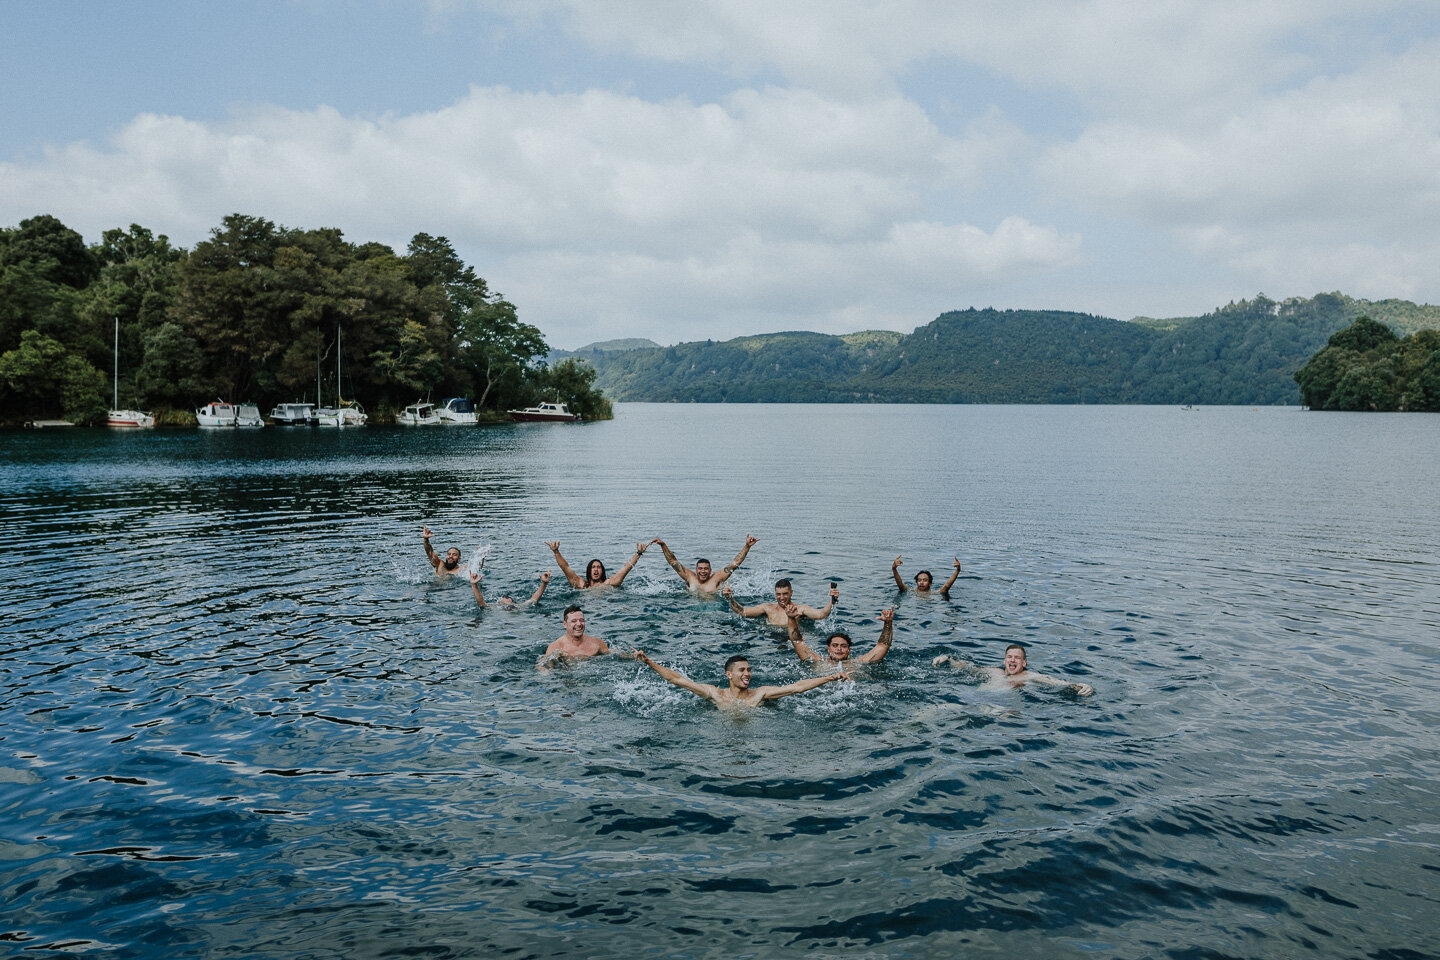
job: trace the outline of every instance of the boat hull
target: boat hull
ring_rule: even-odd
[[[140,411],[118,410],[113,410],[108,413],[107,426],[118,428],[153,428],[155,424],[154,418],[149,414]]]
[[[579,418],[571,413],[567,415],[546,413],[534,413],[526,411],[517,411],[511,410],[509,414],[514,422],[576,422]]]

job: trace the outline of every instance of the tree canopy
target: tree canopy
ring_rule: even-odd
[[[0,231],[0,421],[56,416],[88,423],[104,417],[113,391],[109,372],[118,365],[122,406],[189,409],[216,397],[268,406],[285,400],[357,400],[382,417],[421,397],[469,396],[479,409],[501,410],[557,397],[589,417],[608,416],[609,403],[594,394],[594,375],[548,369],[548,346],[540,329],[520,321],[516,306],[492,290],[443,236],[417,233],[402,256],[383,243],[351,243],[335,228],[297,229],[236,212],[188,252],[140,225],[106,231],[94,246],[52,216],[37,216]]]

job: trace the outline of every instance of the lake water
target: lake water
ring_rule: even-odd
[[[0,436],[4,622],[0,653],[0,952],[127,957],[1175,957],[1317,957],[1416,960],[1440,953],[1440,509],[1440,417],[1240,408],[620,405],[612,423],[426,430],[65,432]],[[576,595],[558,577],[537,609],[478,609],[465,582],[436,582],[420,546],[426,522],[439,548],[488,546],[486,595],[529,594],[556,538],[576,568],[592,555],[616,570],[639,541],[663,536],[684,561],[729,562],[750,532],[760,539],[731,583],[747,604],[769,599],[777,576],[793,578],[797,600],[819,606],[835,580],[842,600],[828,621],[870,649],[883,607],[897,606],[894,653],[842,682],[734,718],[618,656],[539,675],[532,666]],[[655,547],[620,589],[582,597],[592,633],[715,684],[730,653],[749,655],[759,684],[813,676],[764,626],[685,593]],[[930,664],[942,652],[996,665],[1009,641],[1029,644],[1031,668],[1094,685],[1095,695],[992,689]],[[905,571],[964,569],[949,599],[896,594],[889,564],[899,554]]]

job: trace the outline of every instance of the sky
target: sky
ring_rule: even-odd
[[[383,241],[401,253],[416,232],[441,236],[558,349],[635,336],[665,344],[782,331],[913,330],[949,309],[1067,309],[1116,318],[1194,316],[1262,293],[1275,300],[1336,290],[1360,298],[1440,302],[1440,5],[1431,0],[477,0],[250,0],[244,4],[171,0],[2,0],[0,13],[0,227],[48,212],[95,243],[106,229],[137,223],[190,248],[236,211],[295,228],[339,227],[351,242]]]

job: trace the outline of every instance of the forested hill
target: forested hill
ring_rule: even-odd
[[[1440,308],[1393,300],[1368,302],[1336,293],[1276,302],[1263,297],[1230,304],[1202,317],[1122,321],[1071,312],[976,309],[946,313],[908,335],[874,330],[842,336],[795,332],[627,350],[583,350],[576,353],[597,369],[597,384],[611,399],[639,401],[754,402],[899,402],[1291,404],[1300,402],[1293,374],[1335,333],[1363,314],[1386,323],[1402,334],[1423,328],[1440,328]]]

